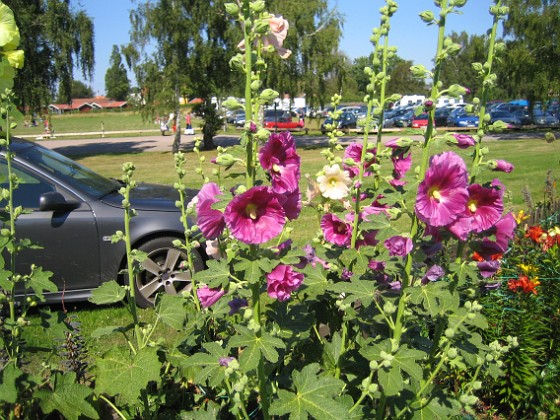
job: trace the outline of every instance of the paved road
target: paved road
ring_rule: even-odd
[[[109,153],[131,153],[161,151],[171,151],[174,136],[168,135],[152,134],[139,137],[122,137],[110,138],[104,137],[84,139],[64,139],[36,140],[41,144],[68,156],[104,154]],[[517,132],[506,132],[498,135],[488,136],[487,140],[527,139],[544,138],[544,131],[534,132]],[[299,146],[312,147],[321,147],[327,144],[327,136],[297,136],[296,141]],[[219,135],[214,138],[215,146],[228,146],[239,143],[239,135]],[[194,147],[194,135],[181,135],[181,150],[185,151],[190,150]],[[348,142],[362,138],[349,136],[341,138],[341,142]],[[388,139],[398,136],[395,132],[383,137]],[[555,135],[560,138],[559,130],[555,129]]]

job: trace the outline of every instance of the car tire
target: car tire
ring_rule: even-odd
[[[142,271],[135,276],[135,295],[137,305],[144,308],[154,305],[157,294],[163,292],[173,295],[177,295],[191,290],[192,286],[191,277],[191,273],[187,270],[181,269],[181,263],[186,262],[188,257],[184,250],[180,250],[173,245],[173,241],[177,238],[167,237],[162,237],[150,240],[141,245],[138,249],[146,253],[148,257],[142,263]],[[194,271],[196,272],[204,269],[204,260],[198,251],[193,250],[192,256]]]

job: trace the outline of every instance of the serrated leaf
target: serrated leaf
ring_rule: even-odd
[[[378,379],[379,383],[382,387],[384,392],[387,396],[393,396],[397,394],[404,389],[404,381],[402,375],[401,368],[397,365],[392,365],[388,368],[383,368],[379,369],[378,375]]]
[[[266,333],[264,333],[259,337],[250,330],[240,326],[236,326],[240,334],[233,337],[230,341],[230,347],[244,347],[240,357],[240,364],[246,371],[251,370],[257,367],[262,354],[269,362],[275,363],[278,361],[279,355],[275,348],[284,348],[285,346],[283,341]]]
[[[323,357],[324,363],[329,369],[334,370],[338,365],[341,353],[342,341],[341,337],[339,332],[337,330],[332,336],[331,342],[326,342],[323,348]]]
[[[186,317],[186,312],[183,307],[184,301],[183,297],[166,294],[160,294],[157,300],[156,307],[156,313],[163,323],[179,331],[183,327]]]
[[[347,296],[343,299],[345,303],[353,303],[359,299],[364,307],[368,307],[376,296],[377,287],[375,282],[367,280],[361,280],[353,277],[350,282],[340,282],[331,286],[331,290],[338,294],[343,293]]]
[[[40,406],[43,412],[48,414],[57,411],[61,413],[65,419],[76,420],[84,416],[94,419],[99,419],[99,415],[92,405],[86,399],[92,395],[92,390],[88,387],[76,382],[76,375],[73,371],[63,374],[56,374],[54,378],[53,389],[40,389],[34,393],[34,396],[39,399]]]
[[[326,270],[322,266],[318,266],[314,267],[308,264],[301,272],[305,275],[304,280],[299,292],[297,293],[305,293],[307,296],[306,300],[315,299],[319,296],[324,294],[327,290],[330,283],[329,282],[327,277]]]
[[[380,230],[391,227],[391,223],[389,219],[386,214],[381,213],[379,214],[371,214],[367,216],[365,221],[360,225],[363,230]]]
[[[99,287],[92,291],[92,295],[89,300],[91,302],[98,305],[110,304],[122,301],[126,297],[126,292],[123,286],[119,285],[116,281],[112,280],[104,283]]]
[[[420,286],[407,288],[405,292],[410,293],[410,302],[416,305],[421,305],[427,311],[430,316],[435,317],[438,315],[442,315],[450,308],[449,303],[456,301],[451,294],[449,290],[449,285],[445,282],[442,281],[438,282],[431,282],[423,286]]]
[[[348,418],[348,410],[340,403],[332,398],[343,390],[343,382],[333,377],[319,376],[320,365],[316,364],[311,364],[304,367],[301,372],[294,371],[292,376],[296,393],[283,390],[278,391],[279,398],[272,403],[270,409],[269,413],[273,415],[279,415],[290,414],[290,418],[307,419],[308,415],[318,419],[341,419]]]
[[[182,367],[189,368],[197,368],[194,379],[197,384],[204,384],[207,380],[209,386],[214,387],[219,386],[225,376],[224,370],[220,363],[220,358],[219,356],[203,353],[197,353],[189,357],[182,363]]]
[[[16,367],[15,367],[13,363],[6,364],[0,372],[0,401],[4,401],[11,404],[15,403],[18,399],[18,392],[16,384],[16,380],[24,373]]]
[[[446,399],[444,405],[443,401],[436,397],[434,397],[425,405],[413,411],[412,420],[421,420],[448,419],[456,417],[461,410],[461,406],[456,400]],[[443,400],[446,397],[441,396]]]
[[[253,284],[257,283],[262,279],[263,273],[259,260],[253,260],[255,261],[247,260],[242,260],[241,262],[235,265],[235,270],[238,272],[244,272],[243,279],[247,281],[249,284]]]
[[[197,283],[201,283],[206,284],[210,288],[224,287],[229,282],[230,274],[229,267],[227,261],[224,259],[219,261],[215,260],[211,260],[207,261],[208,268],[205,270],[199,271],[194,274],[194,279]]]
[[[141,391],[147,387],[148,383],[152,381],[159,382],[161,364],[158,357],[156,348],[145,348],[138,351],[137,355],[131,355],[114,352],[97,359],[95,391],[98,393],[104,393],[111,396],[120,395],[124,402],[134,405],[140,396]]]
[[[423,359],[426,355],[425,353],[419,350],[411,349],[404,345],[398,349],[398,350],[392,363],[397,365],[410,376],[417,381],[421,381],[423,377],[423,373],[422,369],[420,365],[417,361]]]
[[[53,273],[49,271],[43,271],[42,267],[34,267],[30,276],[26,279],[25,284],[26,289],[31,289],[39,300],[43,301],[44,297],[43,293],[44,291],[53,292],[53,293],[58,291],[56,284],[51,281],[49,277],[52,277]]]

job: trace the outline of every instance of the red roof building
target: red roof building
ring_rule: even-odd
[[[100,97],[90,98],[80,98],[72,99],[71,104],[49,104],[48,109],[49,107],[50,112],[59,114],[73,112],[89,112],[93,110],[119,110],[128,107],[127,101],[116,101],[112,99],[101,96]]]

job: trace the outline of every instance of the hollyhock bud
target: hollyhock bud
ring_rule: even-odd
[[[458,97],[464,95],[468,92],[468,89],[460,85],[456,84],[450,86],[448,92],[449,96],[454,97]]]
[[[434,104],[433,100],[429,99],[424,102],[424,109],[426,112],[430,111],[434,108]]]
[[[279,97],[279,93],[273,90],[274,89],[267,88],[262,91],[260,95],[260,99],[266,102],[271,102],[277,98]]]
[[[412,241],[410,238],[401,236],[394,236],[384,241],[384,245],[388,250],[390,256],[404,256],[410,253],[413,247]]]
[[[423,22],[427,23],[428,25],[433,24],[435,20],[435,16],[433,12],[429,10],[428,10],[421,12],[419,15]]]
[[[461,149],[465,149],[469,147],[474,146],[476,143],[475,139],[471,136],[466,134],[459,134],[455,133],[450,136],[446,136],[447,143],[451,145],[455,145]]]
[[[197,295],[199,299],[200,303],[203,308],[207,308],[211,306],[217,302],[225,293],[225,291],[221,289],[217,288],[210,289],[207,285],[197,289]]]
[[[237,15],[239,11],[239,8],[237,4],[233,3],[226,3],[225,6],[226,12],[230,15]]]
[[[495,171],[501,171],[506,173],[510,173],[514,169],[514,165],[504,160],[492,160],[487,163],[487,164],[489,168]]]

